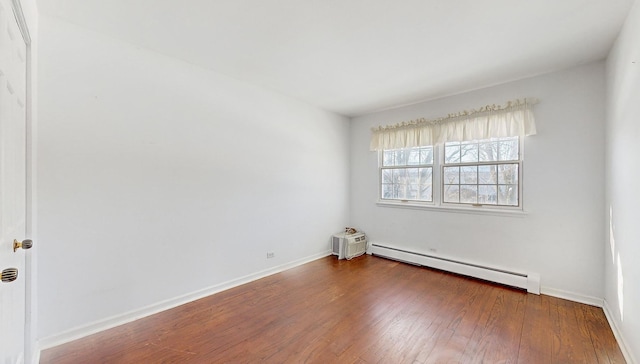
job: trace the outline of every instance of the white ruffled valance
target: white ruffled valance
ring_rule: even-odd
[[[371,150],[396,149],[412,147],[433,145],[453,141],[465,141],[504,137],[536,135],[536,128],[532,108],[533,104],[537,103],[536,99],[529,98],[510,101],[500,106],[490,105],[468,111],[463,111],[433,120],[429,120],[422,118],[406,122],[374,128],[370,146]]]

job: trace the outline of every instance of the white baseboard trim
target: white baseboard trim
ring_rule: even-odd
[[[541,289],[541,293],[546,295],[568,300],[593,306],[599,307],[603,307],[603,299],[596,297],[584,295],[579,293],[562,290],[543,286]]]
[[[111,328],[118,326],[191,302],[234,287],[235,287],[284,271],[309,262],[331,255],[331,250],[323,252],[251,274],[190,293],[163,301],[135,310],[100,320],[53,335],[38,340],[38,358],[40,351],[76,340]]]
[[[628,348],[630,347],[625,340],[623,335],[619,328],[616,320],[615,320],[608,303],[605,299],[604,301],[603,310],[606,318],[611,328],[625,359],[628,364],[636,364],[638,363],[633,356],[632,352]]]

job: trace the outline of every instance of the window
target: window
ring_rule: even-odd
[[[433,146],[392,150],[384,150],[382,154],[382,161],[380,170],[381,190],[381,198],[394,200],[433,201],[433,162],[434,158],[433,153]]]
[[[520,167],[519,138],[514,136],[509,138],[500,138],[478,141],[445,143],[442,179],[443,190],[442,203],[453,203],[479,205],[519,206],[519,173]]]
[[[398,200],[402,202],[427,202],[437,206],[460,206],[516,208],[521,207],[521,183],[522,155],[519,136],[475,141],[449,142],[437,147],[430,146],[392,150],[383,150],[380,168],[380,181],[381,201]]]

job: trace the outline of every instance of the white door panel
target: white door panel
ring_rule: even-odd
[[[26,238],[25,222],[26,210],[26,54],[26,47],[12,10],[12,3],[8,0],[0,0],[0,271],[9,268],[18,268],[18,277],[14,282],[0,283],[0,364],[19,363],[24,361],[25,333],[25,256],[26,252],[20,249],[14,253],[13,245],[14,239],[21,241]]]

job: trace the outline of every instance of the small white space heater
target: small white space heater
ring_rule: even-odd
[[[351,234],[343,232],[332,235],[332,254],[338,256],[338,259],[350,259],[362,255],[366,252],[367,244],[367,236],[362,232],[356,232]]]

